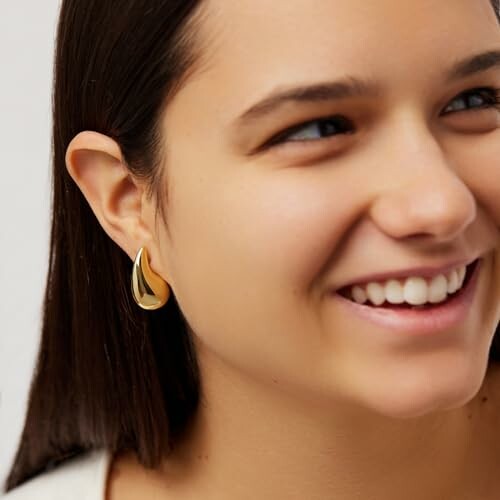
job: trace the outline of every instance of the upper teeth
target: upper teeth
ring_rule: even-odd
[[[379,305],[386,301],[393,304],[400,304],[405,302],[414,305],[421,305],[428,302],[433,303],[439,303],[446,299],[448,294],[452,294],[461,288],[465,277],[466,269],[465,265],[457,268],[446,274],[440,274],[429,280],[429,281],[422,277],[414,276],[409,277],[402,281],[393,279],[388,280],[384,282],[370,282],[365,285],[355,285],[351,287],[351,297],[356,302],[362,304],[368,300],[375,305]]]

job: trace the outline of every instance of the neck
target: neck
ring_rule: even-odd
[[[405,500],[452,498],[456,500],[475,498],[489,499],[488,491],[477,497],[479,487],[487,487],[483,481],[493,469],[499,454],[493,456],[492,436],[496,433],[494,421],[498,414],[492,404],[492,390],[485,382],[475,397],[464,406],[415,418],[399,419],[385,417],[344,403],[325,406],[311,400],[307,402],[289,396],[275,384],[270,387],[249,379],[206,357],[202,362],[202,375],[204,399],[185,439],[161,469],[161,476],[180,493],[175,498],[203,498],[213,500],[256,498],[264,500],[341,499],[346,500],[364,498],[400,500],[403,492]]]

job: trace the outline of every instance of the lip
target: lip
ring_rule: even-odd
[[[446,301],[441,304],[437,304],[427,309],[394,309],[370,306],[359,304],[344,297],[337,292],[332,292],[331,297],[349,313],[357,316],[373,324],[395,332],[399,334],[424,335],[436,334],[457,327],[465,321],[474,299],[483,259],[479,259],[465,285],[460,291],[453,295]]]
[[[365,285],[371,282],[383,282],[392,279],[405,279],[411,276],[417,276],[425,278],[432,278],[440,274],[446,274],[456,268],[463,265],[467,266],[479,258],[477,257],[468,260],[460,259],[438,267],[425,266],[403,269],[392,271],[374,273],[360,277],[346,284],[336,287],[334,291],[339,291],[357,285]]]

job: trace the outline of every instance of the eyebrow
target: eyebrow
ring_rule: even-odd
[[[253,121],[265,115],[269,115],[285,104],[291,102],[320,102],[338,100],[353,97],[379,97],[382,92],[381,84],[372,80],[349,76],[333,82],[321,82],[316,84],[299,86],[283,89],[279,88],[252,106],[236,119],[236,125],[242,125],[246,122]],[[447,83],[479,73],[500,65],[500,50],[490,50],[456,61],[448,70],[444,76]]]

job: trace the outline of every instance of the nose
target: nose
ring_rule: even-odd
[[[451,242],[461,235],[476,217],[477,207],[475,197],[454,166],[445,156],[442,149],[427,127],[423,126],[421,122],[406,120],[404,125],[395,127],[397,133],[393,134],[386,150],[386,159],[378,164],[387,169],[385,179],[389,179],[375,196],[370,209],[370,217],[381,230],[392,238],[424,237],[437,243]]]

